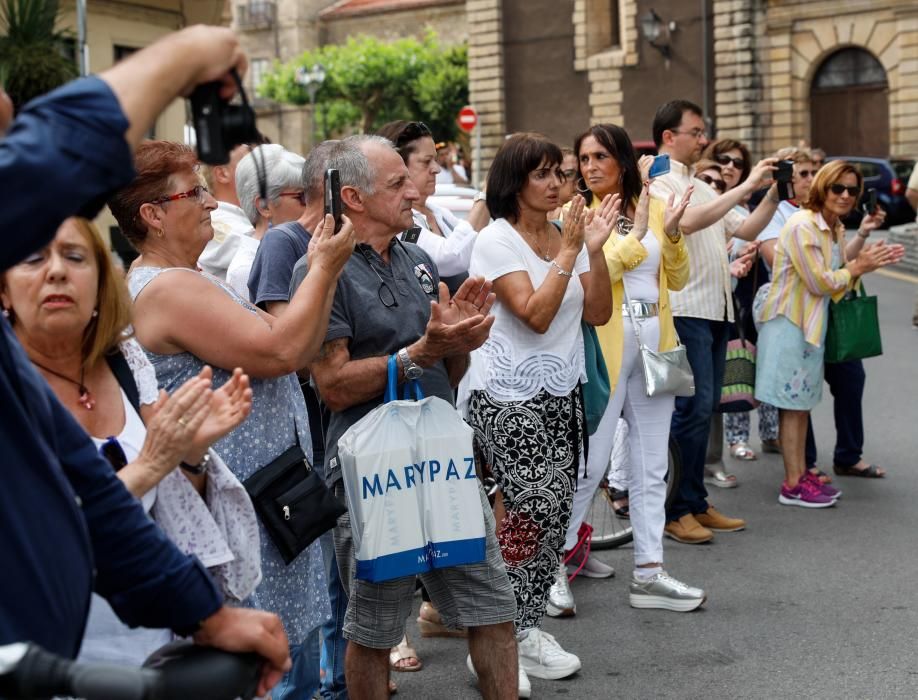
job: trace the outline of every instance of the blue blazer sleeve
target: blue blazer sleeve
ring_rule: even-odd
[[[57,440],[58,456],[66,477],[80,499],[90,538],[96,572],[95,590],[108,600],[119,617],[129,626],[168,627],[180,634],[188,634],[196,628],[198,622],[215,612],[222,605],[222,598],[206,570],[196,558],[181,553],[144,512],[139,502],[131,496],[78,423],[56,399],[51,397],[51,409]]]
[[[124,135],[129,125],[114,94],[106,83],[97,77],[76,80],[29,103],[21,112],[0,144],[0,199],[7,225],[0,250],[0,270],[8,268],[47,243],[65,218],[77,214],[91,218],[95,216],[111,193],[130,182],[134,176],[131,152]]]

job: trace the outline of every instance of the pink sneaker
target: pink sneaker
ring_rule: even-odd
[[[820,488],[809,481],[805,479],[801,479],[796,487],[792,488],[788,486],[787,481],[783,482],[778,500],[780,504],[804,507],[809,508],[823,508],[830,507],[835,505],[835,500],[832,498],[823,494]]]
[[[841,497],[842,491],[828,484],[824,484],[818,476],[808,471],[806,471],[802,479],[808,481],[814,485],[825,495],[834,500],[836,500]]]

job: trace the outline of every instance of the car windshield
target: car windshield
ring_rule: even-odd
[[[911,175],[916,163],[916,160],[906,159],[902,159],[900,160],[891,160],[890,163],[898,179],[908,180]]]

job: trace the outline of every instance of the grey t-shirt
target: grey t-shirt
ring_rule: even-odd
[[[298,221],[292,221],[273,227],[267,231],[260,244],[253,262],[248,282],[250,297],[254,304],[265,310],[265,302],[275,301],[289,302],[293,268],[297,261],[306,254],[311,235]]]
[[[415,244],[397,242],[394,238],[389,247],[389,265],[368,245],[359,243],[338,280],[325,342],[343,338],[349,338],[349,352],[352,360],[390,355],[418,340],[425,332],[430,313],[430,301],[438,298],[439,277],[431,258]],[[338,440],[348,428],[383,402],[383,393],[369,401],[332,413],[326,432],[326,474],[330,484],[340,479],[340,470],[337,460]],[[453,404],[454,400],[444,362],[440,361],[425,371],[420,380],[425,396],[437,396]],[[289,294],[290,298],[306,276],[308,262],[305,256],[295,264]]]

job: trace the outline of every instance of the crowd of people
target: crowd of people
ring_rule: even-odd
[[[405,633],[416,587],[424,589],[419,624],[423,634],[468,638],[467,664],[486,698],[530,697],[530,677],[553,680],[571,676],[583,666],[571,641],[564,647],[543,628],[543,617],[576,614],[569,576],[611,577],[614,569],[588,554],[589,505],[606,474],[621,420],[627,422],[628,467],[616,493],[617,514],[630,519],[635,543],[627,600],[633,608],[692,612],[706,603],[706,588],[678,580],[664,565],[664,537],[695,545],[746,528],[746,520],[716,510],[705,486],[736,487],[722,460],[724,437],[732,458],[752,461],[749,413],[719,413],[727,345],[740,323],[759,346],[755,386],[762,450],[782,453],[786,478],[774,490],[781,505],[831,507],[842,494],[818,466],[809,418],[828,380],[836,403],[835,475],[881,478],[886,471],[864,461],[861,401],[865,377],[861,361],[824,364],[828,306],[856,288],[862,275],[902,259],[902,247],[867,241],[885,219],[881,208],[869,213],[848,242],[842,221],[862,195],[863,179],[857,168],[796,146],[753,163],[747,146],[731,138],[709,141],[702,109],[684,99],[665,103],[653,117],[653,138],[670,171],[652,177],[653,156],[637,157],[626,130],[614,124],[591,125],[567,149],[536,133],[512,134],[499,149],[465,220],[429,201],[443,172],[458,181],[455,158],[420,121],[394,121],[375,133],[325,141],[303,155],[260,141],[235,145],[225,166],[204,166],[187,145],[141,138],[149,123],[171,98],[206,80],[223,79],[227,97],[233,88],[227,72],[245,62],[230,31],[200,27],[178,32],[96,78],[78,81],[27,107],[3,142],[0,166],[13,221],[27,232],[3,250],[0,298],[3,310],[3,449],[14,456],[0,508],[8,537],[19,545],[2,562],[45,586],[4,592],[2,640],[34,639],[63,654],[135,665],[175,634],[232,650],[254,649],[269,659],[260,689],[275,698],[384,698],[396,690],[389,671],[421,671],[422,658]],[[497,486],[493,504],[479,487],[487,543],[482,561],[376,583],[357,576],[350,516],[287,560],[255,510],[244,483],[297,446],[342,504],[346,499],[337,441],[382,402],[393,355],[399,377],[454,406],[472,428],[478,472]],[[682,349],[695,379],[693,395],[648,394],[644,354]],[[139,256],[123,276],[89,218],[105,200]],[[337,169],[343,214],[340,232],[324,209],[324,176]],[[675,499],[665,504],[669,435],[677,442],[684,466]],[[39,491],[57,515],[45,523],[19,514]],[[782,200],[773,175],[780,161],[792,161],[794,197]],[[57,147],[77,124],[83,149]],[[63,552],[66,577],[43,564]],[[44,134],[42,160],[30,152],[36,133]],[[34,205],[35,182],[55,203]],[[166,75],[175,88],[151,90]]]

